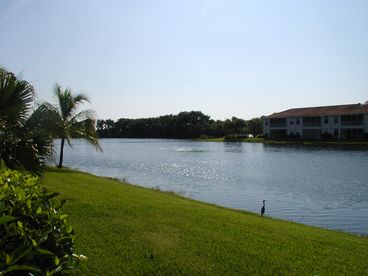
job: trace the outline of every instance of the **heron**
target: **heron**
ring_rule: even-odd
[[[263,204],[261,210],[261,215],[262,217],[265,211],[265,204],[266,200],[263,200]]]

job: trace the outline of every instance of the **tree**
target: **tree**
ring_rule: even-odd
[[[43,128],[42,122],[45,116],[42,109],[37,109],[31,114],[33,106],[35,94],[33,86],[31,84],[10,72],[0,67],[0,159],[8,167],[12,169],[22,169],[27,170],[36,175],[41,175],[43,171],[46,167],[48,158],[52,155],[53,144],[52,137],[48,131]]]
[[[41,108],[49,113],[48,120],[49,118],[48,128],[52,131],[54,138],[61,138],[61,143],[58,168],[61,168],[63,163],[64,150],[65,140],[71,147],[71,138],[82,138],[94,146],[97,150],[101,150],[98,140],[95,124],[95,120],[93,117],[93,111],[89,110],[86,110],[78,112],[78,107],[84,102],[89,102],[88,98],[83,94],[73,95],[72,91],[69,88],[63,89],[57,82],[54,87],[54,94],[57,100],[57,105],[52,105],[48,103],[43,104]]]
[[[247,126],[249,133],[251,133],[255,138],[258,134],[262,134],[263,130],[263,118],[261,117],[259,118],[254,118],[250,120],[247,121]]]

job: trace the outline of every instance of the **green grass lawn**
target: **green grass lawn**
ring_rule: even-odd
[[[188,275],[246,275],[255,274],[278,275],[284,274],[299,275],[368,275],[368,239],[349,234],[326,230],[260,216],[256,214],[228,209],[187,199],[173,194],[135,186],[109,179],[69,170],[50,169],[46,174],[44,184],[49,190],[62,192],[62,197],[69,199],[63,210],[70,215],[70,220],[76,233],[76,252],[88,256],[89,260],[80,275],[150,275],[154,274],[169,275],[183,274]]]

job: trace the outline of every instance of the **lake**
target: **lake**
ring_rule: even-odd
[[[157,139],[100,139],[103,152],[96,152],[93,147],[80,140],[73,140],[73,150],[66,145],[64,164],[65,166],[103,176],[118,178],[140,186],[157,188],[178,193],[187,197],[232,208],[246,210],[259,213],[263,200],[267,200],[265,215],[311,225],[350,232],[368,236],[368,151],[304,146],[266,145],[258,143],[226,143]]]

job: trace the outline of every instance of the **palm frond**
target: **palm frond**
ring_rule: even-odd
[[[97,150],[102,151],[102,149],[99,144],[97,131],[95,126],[96,122],[93,118],[88,118],[84,120],[79,122],[75,122],[72,127],[71,131],[74,137],[78,138],[82,138],[95,147]]]
[[[6,149],[2,151],[2,158],[7,166],[12,169],[26,170],[36,175],[42,175],[47,166],[48,161],[51,157],[53,153],[53,144],[52,139],[45,139],[41,136],[27,140],[23,140],[25,139],[14,141],[3,141],[2,146]]]
[[[70,121],[74,122],[81,121],[87,119],[95,119],[95,111],[88,109],[90,110],[84,110],[78,113],[71,118]]]
[[[88,103],[90,102],[87,96],[83,94],[80,94],[74,97],[74,101],[77,105],[78,104],[85,102],[89,102]]]
[[[35,116],[31,116],[25,123],[23,126],[14,127],[8,128],[7,133],[1,133],[0,138],[0,156],[9,168],[16,169],[26,170],[36,175],[41,175],[45,169],[48,161],[53,155],[53,139],[37,120]]]
[[[29,116],[35,96],[34,87],[26,81],[22,80],[20,76],[16,76],[12,73],[2,68],[0,70],[0,159],[4,161],[9,168],[27,170],[36,175],[41,175],[46,166],[48,158],[52,155],[53,143],[52,136],[47,134],[43,128],[43,124],[38,113]]]
[[[31,109],[35,94],[33,86],[27,82],[23,80],[21,80],[21,76],[16,76],[12,73],[2,69],[0,72],[0,121],[3,124],[20,125],[26,120],[29,113]]]
[[[32,114],[26,122],[25,127],[28,127],[41,129],[46,132],[47,135],[56,138],[60,138],[62,135],[62,129],[63,122],[58,111],[55,107],[48,103],[45,103],[38,106],[38,107]]]
[[[67,88],[63,90],[62,86],[57,83],[56,83],[54,87],[54,94],[57,98],[58,104],[60,110],[60,114],[63,119],[63,120],[67,120],[73,117],[79,105],[84,102],[89,102],[88,97],[83,94],[79,94],[75,96],[73,96],[71,89]]]

